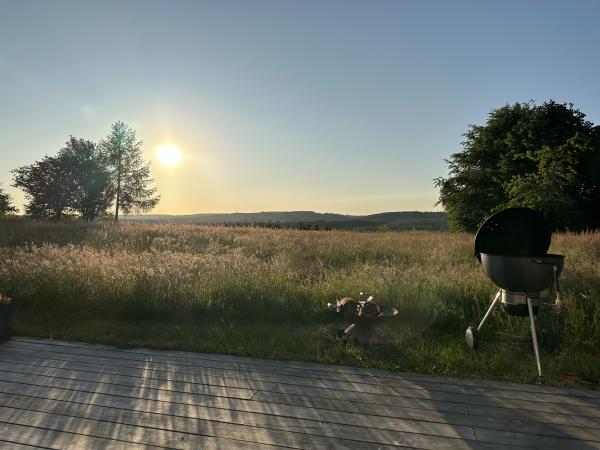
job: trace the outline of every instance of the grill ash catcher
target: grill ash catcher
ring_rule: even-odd
[[[509,208],[491,215],[479,228],[475,240],[475,256],[480,262],[488,278],[500,288],[478,327],[468,327],[465,334],[466,343],[470,349],[478,349],[479,333],[499,301],[505,312],[514,316],[529,316],[530,320],[532,338],[539,379],[541,380],[542,374],[539,352],[536,319],[539,309],[541,292],[553,286],[556,295],[555,306],[560,306],[559,278],[564,264],[564,256],[547,253],[551,240],[551,231],[542,214],[527,208]]]
[[[379,324],[386,318],[392,317],[398,314],[398,311],[394,308],[377,304],[371,296],[363,300],[364,294],[360,292],[360,300],[357,301],[349,297],[345,297],[339,300],[335,303],[328,303],[327,306],[333,312],[343,317],[348,321],[354,322],[344,330],[344,336],[354,337],[360,342],[372,344],[382,341],[375,328]]]

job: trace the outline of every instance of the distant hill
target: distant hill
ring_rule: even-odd
[[[188,223],[223,225],[252,225],[259,226],[337,229],[377,229],[383,226],[387,226],[391,229],[443,229],[447,227],[446,212],[423,212],[417,211],[387,212],[369,215],[348,215],[328,213],[319,213],[311,211],[290,211],[286,212],[227,213],[180,215],[158,215],[124,216],[122,220],[133,221],[143,221],[173,223]]]

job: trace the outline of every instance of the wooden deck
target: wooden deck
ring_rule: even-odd
[[[402,447],[426,449],[600,449],[600,392],[564,389],[476,380],[463,380],[305,363],[272,361],[228,356],[107,347],[68,342],[17,338],[0,344],[0,448],[21,449],[34,447],[79,449],[112,448],[134,449],[141,448],[245,448],[368,449]]]

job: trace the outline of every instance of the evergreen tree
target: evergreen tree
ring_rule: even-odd
[[[158,203],[161,197],[156,194],[157,189],[150,186],[153,181],[150,177],[150,163],[144,163],[142,152],[142,141],[137,140],[135,131],[123,122],[119,121],[113,124],[110,133],[99,145],[104,159],[110,171],[111,182],[115,197],[115,209],[114,220],[118,221],[120,211],[126,213],[152,210]]]

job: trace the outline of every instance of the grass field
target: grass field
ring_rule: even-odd
[[[342,364],[423,373],[524,381],[532,381],[536,375],[527,319],[511,317],[497,310],[486,326],[480,351],[472,352],[464,345],[464,329],[481,318],[496,290],[472,255],[473,235],[447,232],[395,232],[307,231],[179,225],[48,223],[16,218],[0,219],[0,291],[14,289],[14,332],[18,334],[121,345],[130,345]],[[542,362],[548,384],[561,384],[560,375],[573,374],[597,388],[600,372],[600,233],[554,235],[552,251],[566,255],[566,266],[562,277],[563,307],[558,313],[544,308],[538,317],[542,327],[557,339],[542,348]],[[326,303],[344,296],[357,296],[360,290],[372,295],[381,303],[396,307],[401,313],[383,328],[389,344],[376,347],[357,345],[338,339],[335,332],[345,324],[325,309]]]

